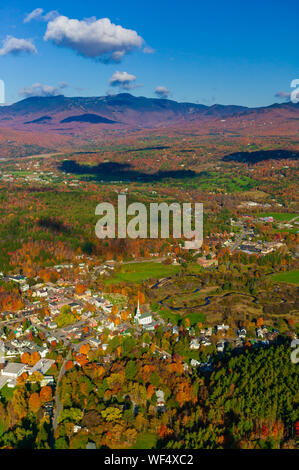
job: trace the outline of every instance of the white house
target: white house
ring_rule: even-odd
[[[68,304],[71,309],[72,312],[77,311],[79,313],[81,313],[83,309],[83,306],[76,302],[72,302]]]
[[[217,343],[216,348],[218,352],[224,352],[226,343],[225,341],[220,341],[222,342]]]
[[[199,361],[195,359],[191,359],[191,362],[190,363],[192,367],[197,367],[201,364],[200,363]]]
[[[190,343],[190,349],[194,350],[198,350],[200,348],[200,344],[197,338],[193,338]]]
[[[173,336],[175,334],[179,335],[179,327],[177,326],[173,326],[172,331]]]
[[[40,383],[41,387],[43,387],[47,385],[53,385],[54,383],[54,377],[52,376],[44,376]]]
[[[260,328],[259,327],[256,331],[256,334],[257,338],[262,338],[264,337],[263,330]]]
[[[239,338],[244,339],[246,338],[247,331],[245,331],[247,330],[243,327],[237,330],[237,334]]]
[[[212,327],[207,327],[209,328],[201,329],[200,333],[206,336],[211,336],[212,334]]]
[[[161,390],[157,390],[156,393],[157,403],[157,407],[164,407],[165,405],[165,401],[164,392]]]
[[[99,347],[101,343],[102,342],[98,339],[96,338],[92,338],[89,340],[89,344],[93,347]]]
[[[225,331],[229,329],[229,326],[224,324],[220,324],[222,325],[217,325],[216,328],[217,328],[217,332],[220,331]]]

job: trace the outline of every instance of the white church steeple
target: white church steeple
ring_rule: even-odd
[[[138,303],[135,316],[138,317],[141,315],[140,309],[139,294],[138,297]]]

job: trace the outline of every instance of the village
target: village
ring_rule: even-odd
[[[256,322],[254,329],[248,329],[241,323],[237,326],[226,321],[213,323],[209,321],[198,328],[191,325],[177,325],[165,319],[159,311],[155,311],[145,302],[140,302],[139,293],[134,303],[124,294],[107,292],[94,288],[98,279],[107,279],[128,263],[108,260],[99,263],[93,256],[80,254],[75,256],[73,260],[52,266],[48,271],[55,273],[55,281],[43,280],[37,276],[33,281],[23,274],[10,274],[0,273],[0,281],[17,286],[22,297],[23,307],[14,311],[2,311],[0,325],[0,390],[13,389],[21,382],[39,382],[41,387],[50,386],[53,392],[52,399],[43,405],[44,416],[50,416],[53,427],[57,427],[60,408],[58,385],[66,371],[67,362],[71,359],[74,365],[82,367],[89,351],[96,355],[97,363],[109,368],[117,356],[117,351],[110,346],[121,338],[131,337],[144,349],[163,361],[173,361],[174,351],[155,345],[155,336],[157,331],[167,334],[177,342],[184,338],[187,345],[183,365],[184,373],[190,376],[195,370],[204,375],[212,373],[217,362],[229,351],[241,351],[247,348],[259,350],[280,343],[280,331],[271,324]],[[218,266],[217,251],[220,247],[232,253],[239,252],[260,257],[281,249],[288,250],[282,241],[261,241],[254,227],[258,223],[273,223],[273,218],[243,215],[236,220],[231,219],[231,232],[209,234],[205,241],[207,248],[194,253],[195,263],[207,272]],[[149,254],[149,259],[135,259],[134,263],[159,263],[167,261],[177,269],[185,260],[175,252],[175,245],[169,245],[169,251],[164,254],[153,252]],[[164,411],[164,392],[157,389],[157,409]],[[150,287],[158,289],[167,285],[168,277],[161,277]],[[294,333],[289,339],[291,345],[298,340]],[[149,340],[143,341],[146,333]]]
[[[54,385],[55,381],[53,376],[46,374],[56,360],[50,359],[53,348],[66,356],[73,352],[80,356],[81,345],[86,345],[93,350],[102,350],[102,364],[112,362],[113,354],[107,352],[110,341],[119,336],[133,336],[138,339],[146,332],[153,334],[158,327],[162,327],[164,331],[177,336],[177,342],[182,331],[179,327],[166,322],[159,314],[148,309],[143,309],[138,300],[134,313],[130,313],[125,296],[121,298],[121,306],[117,307],[114,301],[118,295],[93,292],[89,289],[77,294],[73,286],[64,280],[55,284],[50,282],[40,283],[30,287],[32,294],[30,302],[25,296],[29,289],[26,277],[12,275],[5,279],[18,283],[24,295],[25,308],[15,313],[4,312],[0,324],[0,389],[6,385],[10,388],[16,387],[18,378],[26,371],[30,377],[37,370],[43,375],[42,383]],[[254,336],[250,337],[244,326],[235,330],[228,324],[224,323],[203,327],[197,336],[193,327],[187,327],[190,351],[197,351],[215,345],[217,354],[223,354],[227,348],[244,348],[248,341],[253,348],[266,346],[277,341],[279,330],[266,325],[257,325]],[[211,355],[208,353],[208,361],[204,362],[191,358],[189,362],[184,364],[185,371],[196,366],[203,371],[212,371],[213,367]],[[27,355],[36,357],[36,363],[31,366],[21,361]],[[166,359],[172,356],[167,352],[156,348],[155,353],[160,355],[161,359]],[[39,308],[46,305],[48,313],[42,317],[37,313]],[[36,342],[35,338],[39,332],[44,340]],[[61,325],[61,319],[65,319],[65,324]]]
[[[15,387],[16,378],[24,372],[20,362],[22,355],[37,353],[40,361],[46,360],[50,350],[53,345],[64,354],[68,351],[79,352],[82,345],[88,344],[91,349],[102,350],[104,363],[112,359],[105,352],[111,339],[118,336],[132,335],[139,337],[145,332],[154,333],[159,326],[179,337],[180,331],[179,327],[166,322],[158,313],[139,305],[135,305],[135,312],[128,308],[128,298],[119,294],[109,294],[86,288],[81,291],[75,288],[82,278],[93,280],[99,277],[109,277],[114,271],[117,263],[112,260],[98,264],[94,263],[91,270],[88,263],[94,261],[91,256],[80,255],[71,263],[57,265],[52,268],[60,278],[55,282],[37,282],[32,286],[24,275],[6,275],[0,272],[0,279],[6,282],[12,282],[18,285],[24,301],[24,308],[15,312],[3,311],[0,326],[1,353],[0,358],[1,376],[0,389],[5,385]],[[257,222],[270,223],[274,221],[273,217],[257,217],[244,215],[237,220],[231,219],[232,232],[227,234],[215,233],[205,238],[210,247],[209,253],[198,252],[197,263],[206,270],[219,264],[212,248],[217,244],[229,249],[232,253],[237,251],[263,256],[286,246],[281,241],[261,242],[252,225]],[[235,331],[229,324],[209,325],[201,330],[199,335],[195,337],[194,328],[187,328],[190,350],[195,351],[215,344],[217,353],[224,353],[227,346],[241,348],[249,341],[253,347],[266,346],[277,339],[279,330],[269,326],[262,325],[256,328],[255,337],[249,337],[244,325]],[[62,273],[73,268],[75,262],[78,274],[74,282],[64,279]],[[200,362],[193,358],[188,366],[210,370],[213,365]],[[176,265],[183,260],[170,251],[167,255],[172,264]],[[43,340],[37,343],[29,339],[31,333],[42,334]],[[166,281],[162,278],[156,282],[156,286],[162,286]],[[158,259],[160,253],[150,253],[150,257]],[[45,372],[45,364],[52,365],[46,362],[37,367]],[[48,313],[40,316],[40,309]],[[296,216],[293,223],[298,224]],[[11,366],[15,372],[11,375]],[[145,260],[136,260],[137,263]]]

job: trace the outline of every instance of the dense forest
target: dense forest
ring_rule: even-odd
[[[294,447],[295,425],[299,418],[298,405],[299,376],[297,366],[290,361],[290,349],[284,345],[253,351],[248,350],[239,354],[226,354],[211,374],[203,374],[195,370],[185,372],[180,356],[176,356],[173,361],[157,359],[144,348],[138,346],[131,337],[123,341],[122,350],[125,356],[117,358],[109,365],[99,362],[99,358],[91,357],[82,367],[69,361],[68,370],[59,387],[59,393],[63,408],[59,418],[59,424],[53,435],[47,418],[41,418],[41,405],[51,397],[51,387],[40,388],[37,383],[20,383],[13,393],[12,398],[3,398],[0,407],[0,420],[2,433],[0,443],[2,447],[29,448],[84,448],[89,441],[95,442],[98,448],[152,448],[185,449],[204,448],[290,448]],[[163,407],[157,403],[157,390],[164,393]]]

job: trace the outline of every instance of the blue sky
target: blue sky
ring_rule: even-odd
[[[290,82],[299,77],[298,50],[299,28],[299,4],[297,0],[253,0],[249,1],[217,0],[210,2],[199,0],[122,1],[116,0],[108,2],[94,1],[77,2],[68,0],[52,1],[29,1],[11,0],[8,5],[0,9],[0,78],[6,82],[6,103],[17,101],[35,92],[43,94],[62,93],[68,96],[100,96],[110,92],[114,93],[128,91],[137,96],[163,96],[180,101],[198,102],[211,105],[215,103],[254,106],[267,105],[284,100],[275,96],[278,92],[290,93]],[[111,48],[96,36],[102,18],[109,18],[108,30],[112,33]],[[25,16],[38,8],[44,10],[41,14],[24,23]],[[71,38],[69,31],[70,19],[78,20],[74,27]],[[118,45],[117,33],[114,25],[121,25],[121,39]],[[51,28],[45,41],[46,28]],[[60,22],[59,15],[66,18]],[[90,41],[89,34],[94,36]]]

